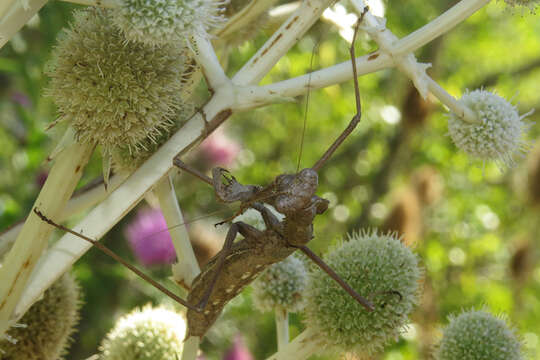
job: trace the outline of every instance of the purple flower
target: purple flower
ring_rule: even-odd
[[[219,128],[204,141],[200,144],[200,151],[207,160],[214,165],[228,166],[234,161],[240,150],[240,146],[228,137],[221,128]]]
[[[28,96],[21,92],[15,91],[11,94],[11,100],[16,103],[25,108],[29,108],[31,106],[31,102]]]
[[[176,256],[174,247],[169,233],[167,230],[167,225],[162,213],[159,209],[147,209],[139,211],[135,219],[125,228],[124,233],[138,261],[147,266],[162,264],[169,264],[173,262]]]
[[[253,360],[253,357],[249,351],[249,350],[245,345],[243,339],[241,335],[237,335],[235,338],[234,343],[232,347],[226,354],[223,360]]]

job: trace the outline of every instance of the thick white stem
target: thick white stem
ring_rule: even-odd
[[[173,266],[174,280],[178,283],[182,282],[189,286],[191,285],[193,279],[201,272],[190,241],[186,226],[181,224],[185,222],[175,193],[173,184],[169,174],[160,180],[153,190],[159,201],[160,207],[166,221],[176,252],[178,263]]]
[[[431,78],[428,78],[428,85],[430,92],[440,100],[444,104],[454,113],[465,121],[471,123],[477,123],[480,121],[471,109],[459,102],[443,88]]]
[[[76,214],[96,205],[100,202],[107,196],[109,192],[115,189],[127,178],[128,174],[119,174],[112,177],[109,182],[108,190],[101,184],[93,187],[79,194],[74,195],[68,202],[57,218],[61,222]],[[22,222],[13,226],[1,234],[0,235],[0,255],[6,253],[15,240],[23,226],[24,222]]]
[[[448,93],[426,74],[426,69],[431,65],[427,64],[418,63],[415,57],[412,53],[402,53],[398,55],[393,52],[396,43],[399,43],[399,39],[386,27],[386,19],[374,17],[369,11],[365,13],[361,26],[379,46],[380,51],[390,56],[399,70],[410,78],[421,95],[425,98],[430,90],[434,89],[437,91],[431,93],[435,96],[444,104],[459,116],[468,122],[478,122],[473,112],[469,109],[464,104],[460,103]],[[351,0],[352,3],[358,13],[362,13],[365,8],[365,4],[363,0]]]
[[[208,40],[207,36],[203,36],[199,34],[194,34],[193,39],[194,55],[197,62],[201,67],[207,81],[209,88],[214,90],[222,87],[231,81],[229,79],[225,74],[221,66],[210,41]]]
[[[192,336],[187,339],[184,343],[183,349],[182,352],[182,360],[196,360],[198,352],[199,347],[200,339],[199,337],[194,337]]]
[[[0,49],[11,39],[13,35],[19,31],[45,4],[48,0],[30,0],[26,3],[20,0],[13,2],[6,0],[2,0],[2,2],[6,1],[11,4],[8,10],[4,5],[1,5],[0,10],[6,11],[4,15],[0,19]]]
[[[282,308],[276,308],[275,311],[276,333],[277,337],[277,341],[278,351],[283,349],[289,342],[289,328],[288,311]]]
[[[32,211],[36,208],[51,219],[56,220],[71,196],[94,149],[94,145],[80,144],[73,141],[57,158],[41,191],[32,208],[13,246],[7,255],[0,270],[0,325],[0,335],[5,333],[10,323],[15,320],[14,310],[20,299],[32,272],[47,246],[49,237],[54,228],[46,223]]]
[[[325,9],[332,3],[332,0],[304,0],[301,5],[282,25],[248,62],[242,68],[232,79],[233,83],[239,85],[256,84],[266,75],[277,62],[301,37],[320,16]]]
[[[273,355],[266,359],[269,360],[304,360],[310,357],[310,356],[319,352],[323,349],[321,344],[314,340],[314,331],[308,328],[303,332],[299,335],[292,341]]]
[[[276,96],[289,97],[293,97],[305,94],[309,90],[322,88],[347,81],[352,78],[352,70],[351,61],[345,61],[345,62],[298,77],[263,86],[261,88]],[[388,55],[379,53],[373,53],[356,59],[358,75],[362,75],[375,72],[393,66],[393,61]]]

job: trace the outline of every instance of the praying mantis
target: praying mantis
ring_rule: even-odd
[[[369,312],[375,308],[369,300],[358,294],[315,254],[306,245],[313,237],[313,221],[316,215],[322,214],[328,209],[329,201],[315,195],[318,184],[318,172],[356,127],[361,118],[361,107],[355,57],[354,45],[359,26],[367,7],[357,22],[350,51],[355,91],[356,113],[346,128],[312,167],[304,169],[295,174],[283,174],[278,176],[267,186],[241,184],[223,168],[214,168],[210,178],[182,162],[178,157],[173,160],[174,165],[213,186],[218,200],[227,203],[240,202],[240,213],[251,207],[260,213],[267,229],[262,231],[242,222],[232,222],[226,236],[223,249],[201,269],[201,273],[193,280],[187,300],[182,299],[151,279],[141,271],[124,261],[117,255],[100,243],[74,231],[56,223],[35,207],[34,212],[44,221],[90,242],[187,308],[188,333],[186,337],[193,336],[203,337],[222,312],[225,305],[250,283],[267,267],[288,257],[298,249],[312,260]],[[281,222],[264,204],[272,206],[285,217]],[[238,234],[243,235],[244,239],[234,242]],[[221,223],[232,221],[235,216]]]

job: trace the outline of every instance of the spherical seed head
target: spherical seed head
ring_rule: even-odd
[[[45,291],[43,298],[32,305],[22,318],[17,322],[25,326],[9,329],[9,337],[16,341],[16,344],[6,340],[0,341],[0,359],[19,360],[35,359],[56,360],[64,356],[70,341],[70,335],[75,331],[75,327],[79,319],[79,310],[81,302],[80,290],[75,280],[69,274],[65,274]]]
[[[475,124],[466,122],[454,113],[450,113],[448,126],[450,136],[457,147],[466,152],[470,156],[484,160],[494,160],[500,164],[510,166],[514,164],[513,154],[517,152],[523,152],[528,145],[523,139],[524,132],[528,129],[528,125],[524,123],[523,119],[527,114],[520,116],[515,106],[496,94],[483,90],[476,90],[465,93],[459,101],[471,109],[481,123]]]
[[[280,262],[274,264],[265,270],[257,279],[253,284],[253,297],[255,306],[262,311],[271,311],[277,308],[291,312],[296,312],[302,310],[305,305],[305,298],[303,295],[308,279],[308,275],[306,267],[303,261],[297,257],[293,255]]]
[[[118,320],[115,326],[107,335],[100,348],[103,360],[130,360],[134,359],[143,360],[180,359],[186,330],[186,321],[180,314],[162,307],[154,307],[147,305],[140,310],[136,309]]]
[[[125,35],[128,40],[145,43],[153,46],[166,44],[183,42],[193,33],[205,34],[212,29],[218,27],[224,23],[225,18],[221,15],[225,2],[210,0],[122,0],[121,5],[114,10],[112,19],[116,25]]]
[[[153,142],[162,132],[166,132],[173,124],[175,116],[184,105],[179,94],[182,89],[183,74],[189,57],[187,47],[171,46],[154,47],[139,43],[127,42],[125,38],[110,21],[109,12],[98,9],[86,9],[75,13],[75,19],[70,29],[65,32],[55,49],[53,59],[47,72],[51,78],[48,92],[54,99],[62,119],[69,121],[75,131],[78,142],[89,143],[96,143],[102,146],[102,152],[109,156],[117,146],[127,148],[132,152],[140,151],[144,146],[143,142],[148,139]]]
[[[523,359],[521,352],[521,344],[512,328],[509,328],[503,319],[486,312],[472,310],[463,313],[456,317],[450,317],[450,322],[443,332],[443,337],[437,352],[437,360],[443,360],[518,360]]]
[[[324,272],[318,269],[311,276],[307,286],[306,324],[320,338],[316,340],[341,352],[352,352],[364,355],[369,355],[382,350],[386,343],[396,339],[407,320],[408,315],[419,300],[419,282],[421,275],[417,257],[395,236],[391,234],[382,235],[374,231],[355,233],[336,250],[329,254],[325,260],[332,269],[358,293],[370,300],[374,307],[373,311],[368,311],[346,292]]]

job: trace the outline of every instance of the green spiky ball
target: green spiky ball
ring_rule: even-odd
[[[347,293],[323,271],[316,269],[311,276],[307,289],[306,322],[307,326],[312,329],[318,338],[316,340],[339,351],[368,355],[381,351],[386,344],[395,340],[408,320],[408,316],[418,302],[421,273],[416,255],[395,236],[391,234],[383,235],[376,232],[362,232],[354,234],[337,249],[328,255],[325,259],[329,266],[358,293],[368,299],[374,306],[374,311],[368,311]]]
[[[213,0],[122,0],[117,8],[113,12],[112,20],[123,33],[128,40],[156,46],[183,42],[193,33],[205,34],[211,29],[219,26],[224,23],[225,18],[221,15],[224,2]]]
[[[115,326],[107,335],[100,348],[103,360],[160,360],[181,359],[183,343],[186,331],[186,322],[183,316],[164,307],[154,307],[148,305],[140,309],[136,309],[118,320]]]
[[[443,332],[443,337],[437,352],[437,360],[519,360],[523,359],[521,352],[521,344],[513,330],[507,326],[504,320],[484,311],[478,311],[472,310],[463,313],[456,317],[450,317],[450,322]]]
[[[18,323],[26,326],[11,328],[8,332],[10,338],[14,339],[17,343],[12,343],[6,340],[0,341],[0,360],[27,360],[31,359],[50,360],[56,360],[64,356],[70,341],[70,336],[74,331],[79,319],[79,310],[81,302],[80,288],[72,276],[65,274],[44,292],[43,298],[32,305]]]
[[[305,305],[305,298],[303,295],[308,279],[308,275],[306,267],[302,260],[294,256],[289,256],[288,258],[269,267],[261,274],[253,284],[253,298],[255,306],[262,311],[271,311],[277,308],[291,312],[296,312],[302,310]]]
[[[157,47],[128,41],[110,21],[109,11],[90,8],[75,13],[73,23],[60,39],[54,51],[53,59],[49,65],[48,74],[51,78],[48,93],[55,101],[62,120],[68,121],[75,131],[78,142],[101,144],[103,154],[109,157],[117,146],[125,148],[133,154],[145,149],[145,141],[155,142],[159,136],[173,127],[179,111],[184,107],[181,95],[187,71],[192,67],[188,49],[184,46],[173,45]]]

